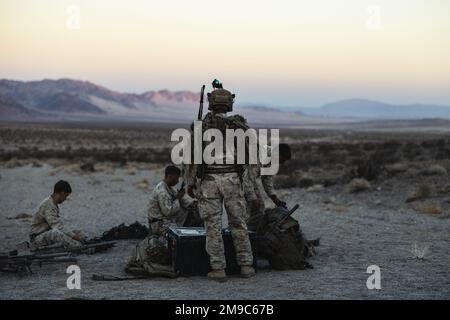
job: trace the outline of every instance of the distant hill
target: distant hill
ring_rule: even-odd
[[[40,120],[48,115],[50,119],[61,121],[138,121],[185,123],[194,120],[198,111],[199,93],[188,91],[172,91],[168,90],[148,91],[141,94],[123,93],[111,90],[89,82],[69,79],[51,80],[47,79],[40,81],[31,81],[27,82],[8,80],[0,80],[0,95],[8,96],[10,100],[7,109],[5,105],[2,120],[20,120],[31,121],[36,117]],[[256,107],[240,108],[236,106],[236,111],[247,117],[251,124],[266,124],[269,120],[271,124],[294,124],[302,120],[301,116],[293,112],[284,112],[275,108]],[[207,104],[205,96],[204,115],[207,111]]]
[[[199,92],[162,90],[156,91],[147,91],[141,94],[117,92],[86,81],[68,79],[33,81],[26,82],[2,79],[0,83],[0,120],[32,121],[36,120],[67,121],[127,121],[181,123],[190,122],[196,118],[198,110]],[[294,126],[304,124],[358,122],[367,120],[400,119],[406,120],[411,119],[437,118],[450,119],[450,107],[420,104],[404,105],[397,105],[362,99],[350,99],[327,104],[319,108],[301,108],[291,111],[283,111],[275,107],[247,106],[239,105],[239,96],[234,111],[246,117],[251,125],[261,125],[274,127],[281,126]],[[204,115],[207,111],[207,102],[205,96]]]
[[[44,110],[52,112],[73,113],[103,114],[106,114],[106,112],[93,104],[73,94],[64,92],[61,92],[41,99],[36,107],[40,110]]]
[[[48,118],[48,115],[35,111],[28,109],[13,99],[5,95],[0,94],[0,120],[16,120],[20,119],[24,120],[39,119],[43,119]]]
[[[414,119],[439,118],[450,119],[450,107],[446,106],[419,104],[399,105],[386,103],[377,101],[361,99],[350,99],[326,104],[319,108],[301,108],[300,111],[306,115],[339,118],[343,117],[347,118],[370,119]]]

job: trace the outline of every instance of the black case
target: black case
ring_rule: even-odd
[[[209,256],[206,251],[205,247],[206,241],[206,233],[205,228],[195,227],[190,228],[184,227],[179,227],[175,228],[170,228],[168,234],[168,246],[171,257],[171,262],[174,270],[182,275],[192,276],[199,275],[204,276],[211,270],[209,260]],[[226,262],[226,274],[231,275],[240,274],[240,267],[237,263],[235,251],[230,229],[223,229],[222,232],[223,237]],[[253,267],[257,270],[256,239],[256,233],[249,230],[249,234],[253,255]]]

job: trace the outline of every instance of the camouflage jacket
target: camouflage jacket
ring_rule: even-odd
[[[223,113],[208,112],[202,121],[202,129],[203,133],[209,129],[217,129],[222,132],[224,139],[224,145],[225,143],[226,129],[241,129],[245,130],[249,129],[245,118],[239,115],[235,115],[229,116]],[[183,175],[184,179],[188,185],[195,185],[197,178],[198,174],[198,170],[202,169],[200,164],[183,164]],[[244,178],[246,175],[247,165],[245,165],[243,177],[244,184],[250,182]],[[245,190],[251,190],[248,186]],[[225,151],[225,145],[224,146],[224,153]],[[215,165],[210,165],[213,167]]]
[[[155,188],[152,193],[149,201],[148,210],[148,214],[149,224],[152,230],[153,234],[161,235],[165,233],[169,227],[178,226],[182,226],[186,217],[186,213],[183,209],[191,206],[193,202],[189,197],[185,196],[180,200],[176,198],[177,192],[174,188],[170,187],[162,180]]]
[[[258,180],[260,179],[264,190],[269,197],[276,194],[273,182],[272,176],[268,175],[261,175],[261,164],[254,165],[250,165],[248,168],[248,178],[247,176],[248,181],[245,192],[247,199],[253,200],[252,196],[252,192],[259,193]]]
[[[41,202],[41,203],[33,219],[30,235],[35,236],[47,231],[54,229],[58,230],[66,234],[71,237],[75,236],[73,232],[66,229],[61,219],[59,207],[53,202],[53,198],[50,196]]]

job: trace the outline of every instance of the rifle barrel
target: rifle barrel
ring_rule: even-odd
[[[202,120],[203,107],[204,95],[205,85],[203,85],[201,89],[200,103],[198,115],[198,120]]]

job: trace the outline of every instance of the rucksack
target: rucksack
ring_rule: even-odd
[[[301,270],[313,267],[305,260],[308,254],[308,244],[302,232],[298,221],[291,217],[285,217],[288,211],[287,209],[280,207],[266,210],[264,215],[260,216],[260,218],[257,229],[258,241],[258,256],[267,259],[272,268],[278,270],[285,270],[294,269]]]

